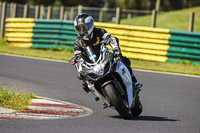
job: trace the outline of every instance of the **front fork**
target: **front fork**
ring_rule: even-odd
[[[108,105],[109,107],[110,105],[110,100],[103,96],[95,87],[94,83],[92,83],[88,81],[86,81],[89,89],[91,93],[92,93],[96,96],[102,101]]]

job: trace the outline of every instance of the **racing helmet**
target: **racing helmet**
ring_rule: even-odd
[[[94,21],[91,15],[90,15],[86,13],[82,13],[78,15],[77,15],[74,21],[74,24],[75,30],[79,37],[80,37],[85,40],[89,40],[93,37]]]

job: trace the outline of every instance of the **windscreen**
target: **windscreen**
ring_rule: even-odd
[[[100,52],[95,52],[93,48],[91,46],[87,46],[85,49],[85,51],[89,60],[87,60],[91,63],[93,63],[97,62],[97,61],[99,57]]]

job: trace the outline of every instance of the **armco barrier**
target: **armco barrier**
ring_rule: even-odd
[[[142,59],[147,60],[163,62],[175,62],[186,61],[195,64],[200,64],[200,33],[195,32],[191,32],[177,31],[167,29],[144,27],[132,26],[122,25],[103,23],[95,23],[95,27],[103,28],[107,30],[110,34],[119,38],[120,45],[123,55],[124,55],[130,58]],[[6,20],[6,38],[10,45],[21,47],[46,48],[53,48],[57,49],[60,47],[65,46],[73,50],[73,44],[77,36],[74,30],[73,21],[49,20],[32,19],[28,18],[24,19],[20,18],[10,18]]]

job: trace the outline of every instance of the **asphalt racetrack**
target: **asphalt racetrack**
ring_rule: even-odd
[[[140,95],[144,110],[140,117],[134,117],[130,120],[124,120],[120,118],[115,110],[111,109],[103,109],[100,101],[96,102],[93,95],[90,93],[85,93],[81,88],[81,82],[76,78],[77,73],[74,67],[67,63],[26,58],[4,55],[0,55],[0,87],[10,87],[24,90],[27,92],[32,92],[39,96],[47,97],[77,104],[87,107],[93,110],[93,114],[85,117],[70,119],[46,120],[34,120],[18,119],[0,120],[0,132],[3,133],[200,133],[200,77],[192,77],[149,72],[135,71],[136,78],[144,84]]]

